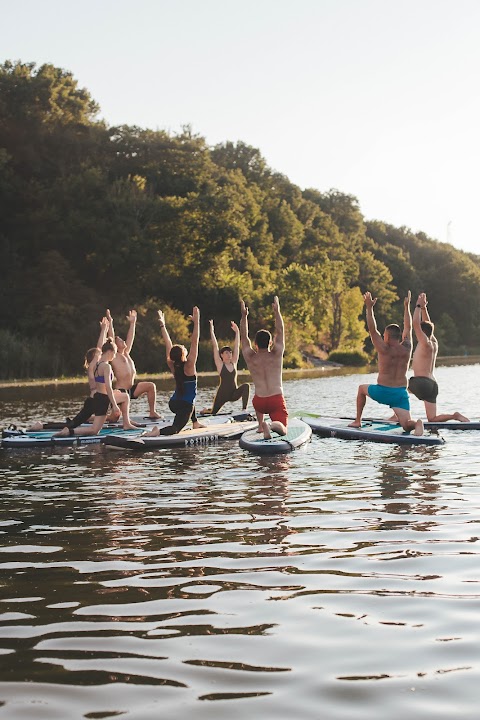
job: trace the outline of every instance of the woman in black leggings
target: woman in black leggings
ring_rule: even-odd
[[[201,414],[209,414],[216,415],[226,402],[233,402],[242,399],[242,409],[246,410],[249,400],[250,388],[247,382],[237,387],[237,367],[239,356],[239,328],[235,322],[231,321],[231,327],[235,334],[235,339],[233,351],[230,346],[225,346],[219,349],[218,343],[215,335],[214,324],[213,320],[210,320],[210,333],[215,364],[220,377],[220,382],[214,400],[213,406],[210,410],[206,408],[202,410]]]
[[[173,424],[160,429],[156,426],[144,436],[152,437],[160,435],[173,435],[181,431],[191,419],[194,429],[205,427],[196,419],[195,408],[195,402],[197,391],[197,384],[196,363],[198,355],[200,309],[195,306],[192,312],[193,326],[190,349],[187,354],[186,346],[180,345],[173,345],[165,323],[165,317],[163,311],[159,310],[158,313],[162,337],[165,343],[167,364],[175,379],[175,390],[169,402],[169,408],[175,415]]]

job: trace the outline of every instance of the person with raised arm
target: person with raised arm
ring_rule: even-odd
[[[281,315],[279,297],[275,296],[273,304],[275,327],[275,337],[273,341],[270,332],[264,329],[258,330],[255,336],[255,347],[253,348],[249,337],[248,322],[248,308],[242,299],[241,304],[240,340],[243,355],[255,386],[255,394],[252,400],[258,422],[258,432],[263,432],[264,439],[270,439],[272,430],[281,435],[287,435],[288,413],[283,392],[282,378],[283,358],[285,347],[283,319]],[[264,418],[267,413],[270,417],[271,423],[267,423]]]
[[[422,435],[424,431],[422,419],[412,420],[410,412],[410,404],[407,389],[407,373],[412,351],[412,329],[410,305],[411,294],[409,290],[404,302],[404,324],[403,333],[398,324],[390,324],[385,328],[383,338],[378,330],[374,313],[374,309],[377,299],[372,298],[370,291],[364,294],[368,330],[373,344],[378,354],[378,375],[377,384],[363,384],[359,386],[357,395],[356,416],[354,422],[350,423],[350,427],[361,427],[361,420],[367,396],[379,403],[390,406],[394,411],[403,429],[408,432],[412,431],[416,435]]]
[[[196,305],[192,312],[193,327],[189,352],[184,345],[173,344],[166,326],[164,311],[158,310],[158,315],[161,333],[165,344],[167,364],[175,379],[175,390],[169,402],[169,407],[175,416],[172,425],[160,428],[156,426],[144,436],[153,437],[160,435],[171,435],[179,433],[187,424],[191,420],[194,429],[205,427],[197,419],[195,411],[195,401],[197,393],[197,375],[196,364],[198,355],[200,312]]]
[[[408,388],[411,393],[424,403],[427,419],[431,422],[445,422],[451,420],[456,420],[462,422],[469,422],[468,418],[459,412],[437,414],[437,407],[438,385],[434,374],[436,360],[438,352],[438,341],[434,334],[434,325],[431,321],[427,307],[428,301],[425,293],[419,293],[413,316],[413,327],[417,341],[417,345],[413,354],[412,365],[413,375],[409,380]]]
[[[120,407],[123,420],[123,429],[139,429],[129,421],[129,395],[113,389],[112,385],[113,375],[111,364],[117,352],[116,345],[110,336],[102,345],[100,358],[93,356],[87,371],[92,374],[95,384],[95,392],[92,399],[92,405],[94,420],[90,427],[65,427],[57,436],[80,435],[97,435],[105,424],[110,404],[114,413],[120,413]]]
[[[220,377],[220,382],[214,400],[213,405],[211,409],[203,409],[200,414],[209,414],[216,415],[226,402],[234,402],[242,398],[242,409],[246,410],[249,400],[250,388],[248,383],[244,383],[238,387],[237,382],[237,368],[239,356],[240,336],[240,332],[237,324],[231,320],[231,328],[235,334],[235,338],[233,350],[230,346],[224,346],[219,349],[218,342],[215,334],[214,321],[210,320],[209,322],[214,361],[217,370]]]
[[[156,410],[156,387],[154,382],[150,381],[143,381],[135,382],[136,370],[135,364],[130,354],[134,343],[137,318],[137,312],[131,309],[126,317],[129,324],[126,340],[115,334],[112,317],[109,309],[105,312],[109,322],[109,335],[114,338],[117,349],[116,357],[112,361],[112,366],[116,382],[115,387],[121,392],[128,394],[130,399],[136,399],[146,394],[149,407],[149,419],[159,419],[162,417]],[[118,419],[113,413],[109,419],[114,420]]]
[[[85,354],[84,367],[87,371],[90,393],[85,400],[81,409],[73,419],[67,418],[65,423],[59,425],[57,422],[51,423],[43,423],[39,421],[27,428],[27,431],[37,431],[45,429],[63,429],[63,427],[72,429],[88,422],[94,413],[93,402],[93,397],[96,391],[96,385],[93,373],[94,363],[98,361],[101,355],[101,347],[105,343],[107,335],[107,331],[109,323],[107,317],[103,317],[100,323],[100,331],[96,347],[89,348]]]

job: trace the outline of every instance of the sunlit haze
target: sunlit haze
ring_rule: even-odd
[[[478,91],[480,68],[480,2],[474,0],[216,0],[84,0],[77,2],[18,0],[14,3],[3,2],[0,41],[2,60],[48,63],[67,69],[101,106],[100,116],[110,125],[127,124],[177,132],[187,123],[210,144],[241,140],[261,150],[269,165],[303,188],[313,187],[323,191],[334,188],[357,197],[364,217],[406,227],[470,252],[480,252],[477,213],[478,192],[477,177],[480,158],[480,97]]]

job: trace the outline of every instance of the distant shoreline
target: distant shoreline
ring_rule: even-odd
[[[304,377],[320,377],[326,374],[349,374],[375,372],[376,366],[371,365],[361,367],[343,366],[325,361],[324,365],[312,368],[284,369],[283,374],[283,379],[298,379]],[[77,376],[79,377],[49,378],[26,380],[8,380],[0,381],[0,390],[16,387],[32,387],[86,384],[86,376]],[[480,363],[480,355],[463,355],[461,356],[446,356],[437,358],[437,366],[468,365]],[[170,385],[172,376],[169,372],[153,374],[138,374],[136,379],[145,380],[151,380]],[[215,379],[219,376],[216,371],[198,373],[198,378],[211,378]],[[238,376],[249,377],[248,370],[238,370]]]

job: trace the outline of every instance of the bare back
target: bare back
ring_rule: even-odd
[[[261,349],[257,351],[251,348],[246,352],[244,351],[245,360],[255,386],[255,393],[261,397],[268,397],[279,394],[283,394],[282,377],[283,355],[283,351],[274,345],[271,350]]]
[[[412,364],[412,369],[415,376],[428,377],[435,380],[434,373],[435,365],[438,352],[438,340],[433,336],[422,341],[424,342],[418,342],[413,355]]]
[[[405,341],[401,343],[385,344],[382,348],[378,348],[378,365],[379,371],[377,383],[389,387],[407,387],[407,372],[411,355],[411,345],[409,341]]]

